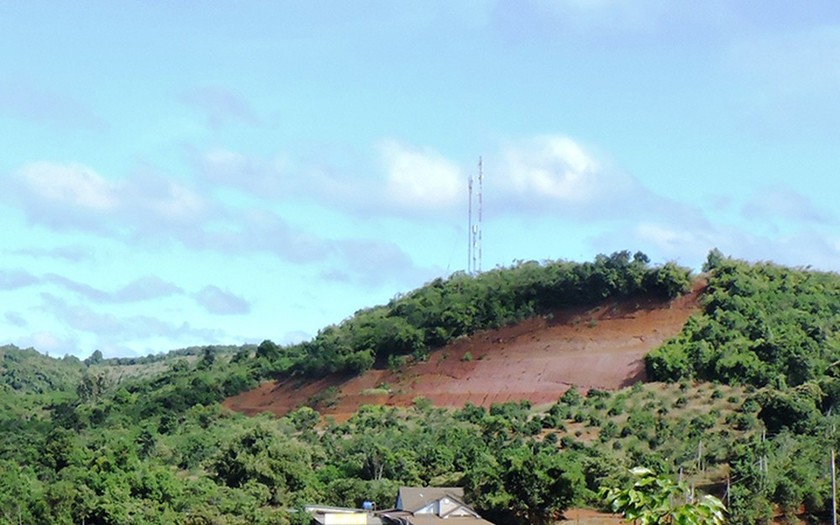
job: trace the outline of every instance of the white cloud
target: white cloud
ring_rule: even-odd
[[[840,71],[836,66],[840,52],[840,25],[812,25],[802,28],[780,27],[760,35],[750,34],[732,42],[724,58],[733,78],[733,92],[736,96],[736,103],[753,132],[764,139],[768,136],[789,136],[794,140],[814,139],[832,141],[836,135],[836,122],[840,112],[836,94],[840,86]],[[741,90],[734,88],[742,84]]]
[[[577,220],[612,220],[675,213],[679,208],[684,215],[686,210],[678,204],[655,194],[646,188],[630,175],[614,166],[602,156],[597,156],[571,138],[558,135],[548,135],[514,142],[503,146],[500,160],[491,159],[486,169],[485,184],[485,199],[492,214],[505,213],[515,215],[552,215]]]
[[[682,264],[699,269],[711,249],[718,248],[726,255],[750,261],[772,261],[779,264],[794,266],[810,265],[816,268],[831,270],[836,268],[836,262],[840,256],[840,238],[831,234],[822,233],[808,228],[798,229],[788,233],[773,231],[762,233],[752,232],[740,226],[717,224],[700,227],[674,222],[666,222],[667,218],[645,221],[619,225],[614,229],[589,238],[589,243],[596,251],[607,252],[629,247],[643,251],[657,261],[674,260]]]
[[[250,304],[244,299],[226,290],[223,290],[213,285],[208,285],[203,288],[193,296],[197,303],[210,313],[220,315],[234,315],[247,314],[250,310]]]
[[[24,166],[19,173],[33,197],[46,201],[57,206],[64,206],[81,208],[97,211],[109,211],[118,207],[119,201],[116,187],[92,169],[80,164],[62,164],[47,162],[36,162]]]
[[[0,290],[13,290],[30,286],[39,283],[40,280],[35,276],[24,270],[0,270]]]
[[[632,236],[641,244],[647,246],[652,246],[656,253],[662,254],[669,258],[673,258],[682,254],[695,256],[706,252],[714,246],[709,245],[712,241],[707,232],[701,231],[693,231],[687,228],[676,227],[660,223],[644,222],[636,225]]]
[[[195,328],[185,321],[179,323],[171,314],[167,320],[147,315],[128,315],[122,316],[109,312],[102,312],[78,303],[71,304],[62,298],[48,293],[41,293],[42,310],[51,315],[63,325],[75,331],[93,335],[97,341],[97,346],[114,346],[116,342],[123,343],[131,341],[147,341],[162,337],[175,341],[203,341],[222,340],[225,335],[221,329]]]
[[[503,155],[507,184],[517,194],[527,198],[548,199],[567,202],[583,202],[595,200],[608,189],[607,173],[602,165],[578,144],[569,138],[561,136],[543,136],[504,149]]]
[[[57,231],[76,230],[117,238],[188,238],[202,225],[201,221],[213,215],[217,207],[198,191],[185,184],[148,171],[120,181],[112,181],[89,167],[78,163],[33,162],[24,166],[3,183],[3,196],[19,206],[30,222],[48,227]]]
[[[430,149],[406,144],[392,139],[385,139],[376,144],[373,162],[356,158],[351,167],[327,158],[309,159],[295,159],[281,153],[269,158],[221,148],[216,148],[199,153],[190,149],[189,154],[202,180],[222,187],[235,189],[264,201],[276,203],[278,198],[286,199],[307,200],[321,206],[336,207],[348,212],[366,217],[381,216],[424,216],[433,217],[449,213],[465,204],[467,192],[467,179],[459,165]]]
[[[183,294],[183,290],[172,283],[163,280],[155,276],[145,276],[134,280],[122,287],[114,291],[105,291],[84,283],[79,282],[57,274],[48,274],[44,277],[44,281],[57,285],[66,290],[73,292],[86,299],[98,303],[128,303],[145,301]]]
[[[127,203],[127,208],[136,210],[132,213],[138,214],[141,222],[153,217],[162,222],[192,222],[203,217],[211,207],[207,201],[195,191],[177,182],[158,175],[147,175],[135,176],[126,187],[124,193],[124,198]]]
[[[62,130],[73,129],[84,129],[96,131],[104,131],[109,127],[93,110],[82,102],[66,94],[47,90],[25,82],[2,82],[0,86],[0,115],[7,115],[20,120],[50,125]]]
[[[17,312],[11,311],[7,311],[4,315],[7,322],[11,325],[18,327],[24,327],[28,324],[26,320],[22,315]]]
[[[337,267],[323,273],[322,277],[328,280],[334,281],[358,283],[367,286],[379,286],[385,283],[421,283],[441,273],[440,269],[418,267],[407,253],[396,244],[384,241],[361,239],[346,239],[335,242],[335,247],[339,260]]]
[[[24,338],[17,345],[21,347],[30,347],[48,355],[58,356],[59,355],[69,355],[78,354],[78,340],[74,338],[70,338],[64,339],[54,333],[47,331],[35,332]]]
[[[35,258],[46,258],[51,259],[64,260],[75,263],[94,258],[94,249],[79,245],[67,245],[52,248],[38,247],[13,250],[8,250],[7,253],[18,255],[23,255]]]
[[[735,42],[729,50],[729,57],[732,66],[742,74],[754,75],[757,80],[761,80],[763,92],[781,95],[812,95],[816,92],[824,94],[832,94],[840,85],[840,71],[834,66],[840,53],[840,25],[819,25],[791,31],[774,31],[761,36],[751,36]]]
[[[281,158],[270,160],[222,148],[215,148],[202,153],[191,151],[190,155],[200,174],[207,180],[213,183],[247,192],[256,196],[269,197],[275,197],[281,194],[291,183],[285,175],[289,168],[288,162]]]
[[[450,208],[465,201],[467,181],[459,166],[442,156],[428,149],[413,148],[393,140],[385,140],[379,146],[382,162],[385,172],[385,196],[392,205],[402,210],[437,210]]]
[[[691,9],[684,9],[666,0],[635,0],[631,2],[619,0],[520,0],[515,2],[505,1],[497,2],[492,13],[492,26],[510,42],[534,41],[553,42],[573,39],[576,46],[591,45],[602,49],[606,46],[616,46],[626,42],[632,42],[637,45],[640,40],[651,39],[655,42],[667,42],[687,38],[704,39],[720,33],[729,27],[728,23],[732,17],[732,8],[729,3],[718,0],[711,0],[693,5]]]
[[[261,125],[262,121],[250,104],[239,94],[227,88],[216,86],[204,86],[189,90],[181,96],[181,102],[201,110],[205,113],[209,126],[216,128],[233,124],[243,124],[253,126]]]
[[[759,189],[742,208],[742,213],[745,218],[751,220],[778,222],[776,221],[822,224],[836,224],[836,219],[830,212],[819,210],[814,204],[810,198],[793,189],[784,187],[775,187]]]

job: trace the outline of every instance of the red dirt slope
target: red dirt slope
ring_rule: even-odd
[[[646,379],[642,358],[647,352],[678,333],[690,315],[698,310],[697,299],[702,290],[699,284],[694,291],[671,302],[660,302],[648,299],[611,302],[590,310],[566,310],[558,312],[552,317],[531,319],[514,326],[481,332],[458,340],[444,348],[431,353],[427,361],[410,365],[397,372],[386,370],[373,370],[349,380],[333,377],[307,383],[297,379],[266,383],[255,389],[228,399],[223,405],[233,410],[251,414],[266,411],[282,415],[307,402],[328,387],[336,387],[338,393],[323,413],[344,421],[363,404],[407,406],[418,396],[426,397],[436,406],[462,407],[466,402],[484,406],[505,401],[529,400],[534,404],[552,403],[573,384],[580,388],[616,389]]]

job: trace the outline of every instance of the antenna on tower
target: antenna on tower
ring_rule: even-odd
[[[482,225],[483,203],[483,163],[481,155],[478,162],[478,200],[479,204],[478,213],[478,260],[477,273],[482,272]]]
[[[470,173],[468,181],[469,196],[468,199],[468,243],[467,266],[467,274],[473,274],[473,229],[472,222],[473,214],[472,210],[473,192],[473,175]]]
[[[469,194],[468,205],[468,266],[467,273],[473,275],[477,274],[481,272],[482,247],[482,231],[483,205],[483,162],[481,157],[479,157],[478,166],[478,178],[477,199],[478,203],[477,216],[477,220],[474,222],[473,199],[474,178],[472,174],[469,176],[468,185]]]

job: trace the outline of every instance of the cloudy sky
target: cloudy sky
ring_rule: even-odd
[[[0,341],[59,355],[133,356],[199,344],[302,340],[351,314],[467,266],[467,183],[481,155],[484,161],[483,269],[509,265],[515,260],[588,259],[622,249],[643,250],[657,263],[673,260],[698,269],[711,247],[740,258],[840,270],[840,177],[840,4],[833,0],[801,2],[750,1],[588,0],[329,1],[45,2],[0,2],[0,295]]]

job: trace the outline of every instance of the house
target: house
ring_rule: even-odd
[[[385,510],[376,512],[382,519],[384,525],[494,525],[483,519],[477,512],[464,502],[464,493],[463,488],[453,487],[434,488],[430,487],[400,487],[394,509]]]
[[[317,505],[306,506],[306,511],[312,515],[312,525],[494,525],[483,519],[477,512],[464,502],[464,488],[452,487],[437,488],[429,487],[401,487],[398,492],[394,508],[386,510],[374,510],[372,504],[366,503],[365,509],[358,509]]]
[[[312,525],[383,525],[383,520],[368,509],[359,509],[318,505],[307,505],[304,509],[312,515]]]

